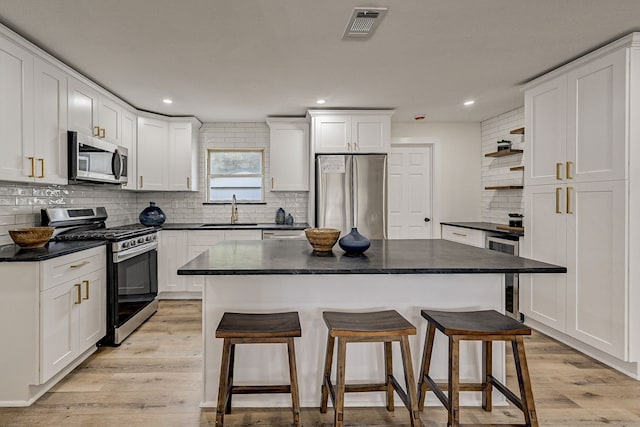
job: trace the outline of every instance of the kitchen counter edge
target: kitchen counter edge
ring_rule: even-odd
[[[441,225],[446,225],[478,230],[492,232],[518,237],[524,237],[524,232],[518,232],[500,229],[495,228],[498,226],[505,226],[508,224],[502,224],[486,222],[440,222]]]
[[[15,244],[4,245],[0,246],[0,262],[35,262],[48,260],[73,253],[106,245],[108,242],[104,240],[92,240],[90,241],[68,241],[58,242],[52,241],[48,242],[46,246],[41,248],[28,249],[24,249]]]
[[[265,223],[258,223],[254,225],[238,224],[207,225],[204,223],[168,223],[161,226],[161,230],[185,230],[192,231],[203,230],[201,231],[210,230],[303,230],[310,227],[310,225],[306,223],[296,223],[292,225]]]

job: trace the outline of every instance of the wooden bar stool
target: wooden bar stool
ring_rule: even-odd
[[[426,392],[432,390],[448,411],[448,426],[459,427],[459,391],[482,391],[482,406],[485,411],[492,411],[492,388],[494,387],[524,413],[525,424],[508,424],[513,426],[520,425],[537,427],[538,425],[530,379],[525,354],[523,335],[531,335],[531,329],[511,318],[492,310],[469,312],[445,312],[422,309],[421,314],[429,322],[423,355],[421,373],[418,385],[419,409],[423,411]],[[492,341],[511,341],[516,370],[520,391],[520,399],[492,375]],[[482,340],[482,383],[459,383],[459,345],[461,340]],[[429,375],[429,371],[436,328],[449,338],[449,355],[448,384],[437,384]],[[444,394],[443,390],[448,390],[448,397]]]
[[[334,426],[343,427],[344,399],[345,392],[386,392],[388,411],[394,411],[394,389],[398,394],[410,412],[411,426],[420,426],[421,424],[417,408],[417,401],[415,391],[415,381],[411,359],[408,335],[416,335],[416,328],[395,310],[361,313],[323,312],[323,317],[328,329],[328,334],[320,411],[326,414],[328,398],[330,394],[335,411]],[[385,359],[385,382],[372,384],[345,384],[346,344],[352,342],[383,342]],[[404,373],[407,392],[402,389],[393,374],[392,353],[392,345],[393,341],[399,341],[404,368]],[[337,336],[338,344],[336,388],[331,381],[331,375],[334,345],[334,341]]]
[[[217,406],[216,421],[216,426],[220,427],[224,426],[224,414],[231,412],[232,394],[241,394],[291,393],[294,425],[300,427],[300,410],[294,342],[294,337],[301,337],[301,330],[298,313],[294,312],[266,314],[254,314],[232,313],[225,312],[216,331],[216,338],[224,338]],[[288,350],[290,385],[255,385],[233,386],[233,379],[235,344],[255,344],[257,343],[287,343]]]

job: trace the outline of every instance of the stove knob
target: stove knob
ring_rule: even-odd
[[[122,244],[122,249],[123,247],[125,249],[129,247],[130,242],[126,241],[125,240]]]
[[[149,236],[146,236],[145,240],[146,242],[150,242],[152,240],[152,236],[151,235],[147,235]]]
[[[145,240],[144,237],[140,237],[139,239],[138,237],[138,243],[140,244],[144,243]]]
[[[152,235],[152,240],[155,241],[157,240],[157,235],[155,234]]]
[[[129,242],[130,243],[130,247],[132,247],[136,245],[136,240],[134,239]]]

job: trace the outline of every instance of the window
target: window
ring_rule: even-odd
[[[264,150],[260,149],[209,149],[208,154],[208,179],[209,187],[208,202],[230,202],[235,194],[237,201],[244,202],[262,202],[264,198],[263,182],[264,170]]]

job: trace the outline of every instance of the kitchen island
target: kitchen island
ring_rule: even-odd
[[[354,257],[346,255],[336,244],[331,254],[316,254],[306,241],[227,241],[218,243],[179,269],[179,275],[205,275],[206,279],[203,295],[203,407],[216,407],[222,340],[215,338],[215,330],[223,312],[258,312],[299,311],[303,336],[296,341],[301,406],[318,406],[327,331],[321,316],[324,310],[365,311],[396,309],[418,328],[418,334],[410,340],[414,368],[417,372],[427,324],[419,314],[422,308],[461,310],[493,309],[504,312],[504,273],[538,273],[551,274],[566,273],[566,268],[443,240],[375,240],[364,255]],[[244,345],[236,350],[235,384],[271,384],[288,382],[286,347],[279,345]],[[364,343],[349,348],[346,369],[347,381],[368,381],[383,377],[383,351],[380,345]],[[480,346],[466,342],[461,347],[461,379],[471,379],[480,377]],[[290,406],[289,395],[241,396],[234,396],[234,406]],[[431,372],[434,378],[446,378],[446,342],[439,336],[435,346]],[[376,394],[348,394],[345,401],[347,406],[384,405],[384,393]],[[504,345],[496,342],[494,350],[494,372],[500,380],[504,380]],[[460,396],[462,404],[479,405],[479,393],[465,393]],[[401,372],[399,350],[394,347],[394,371]]]

